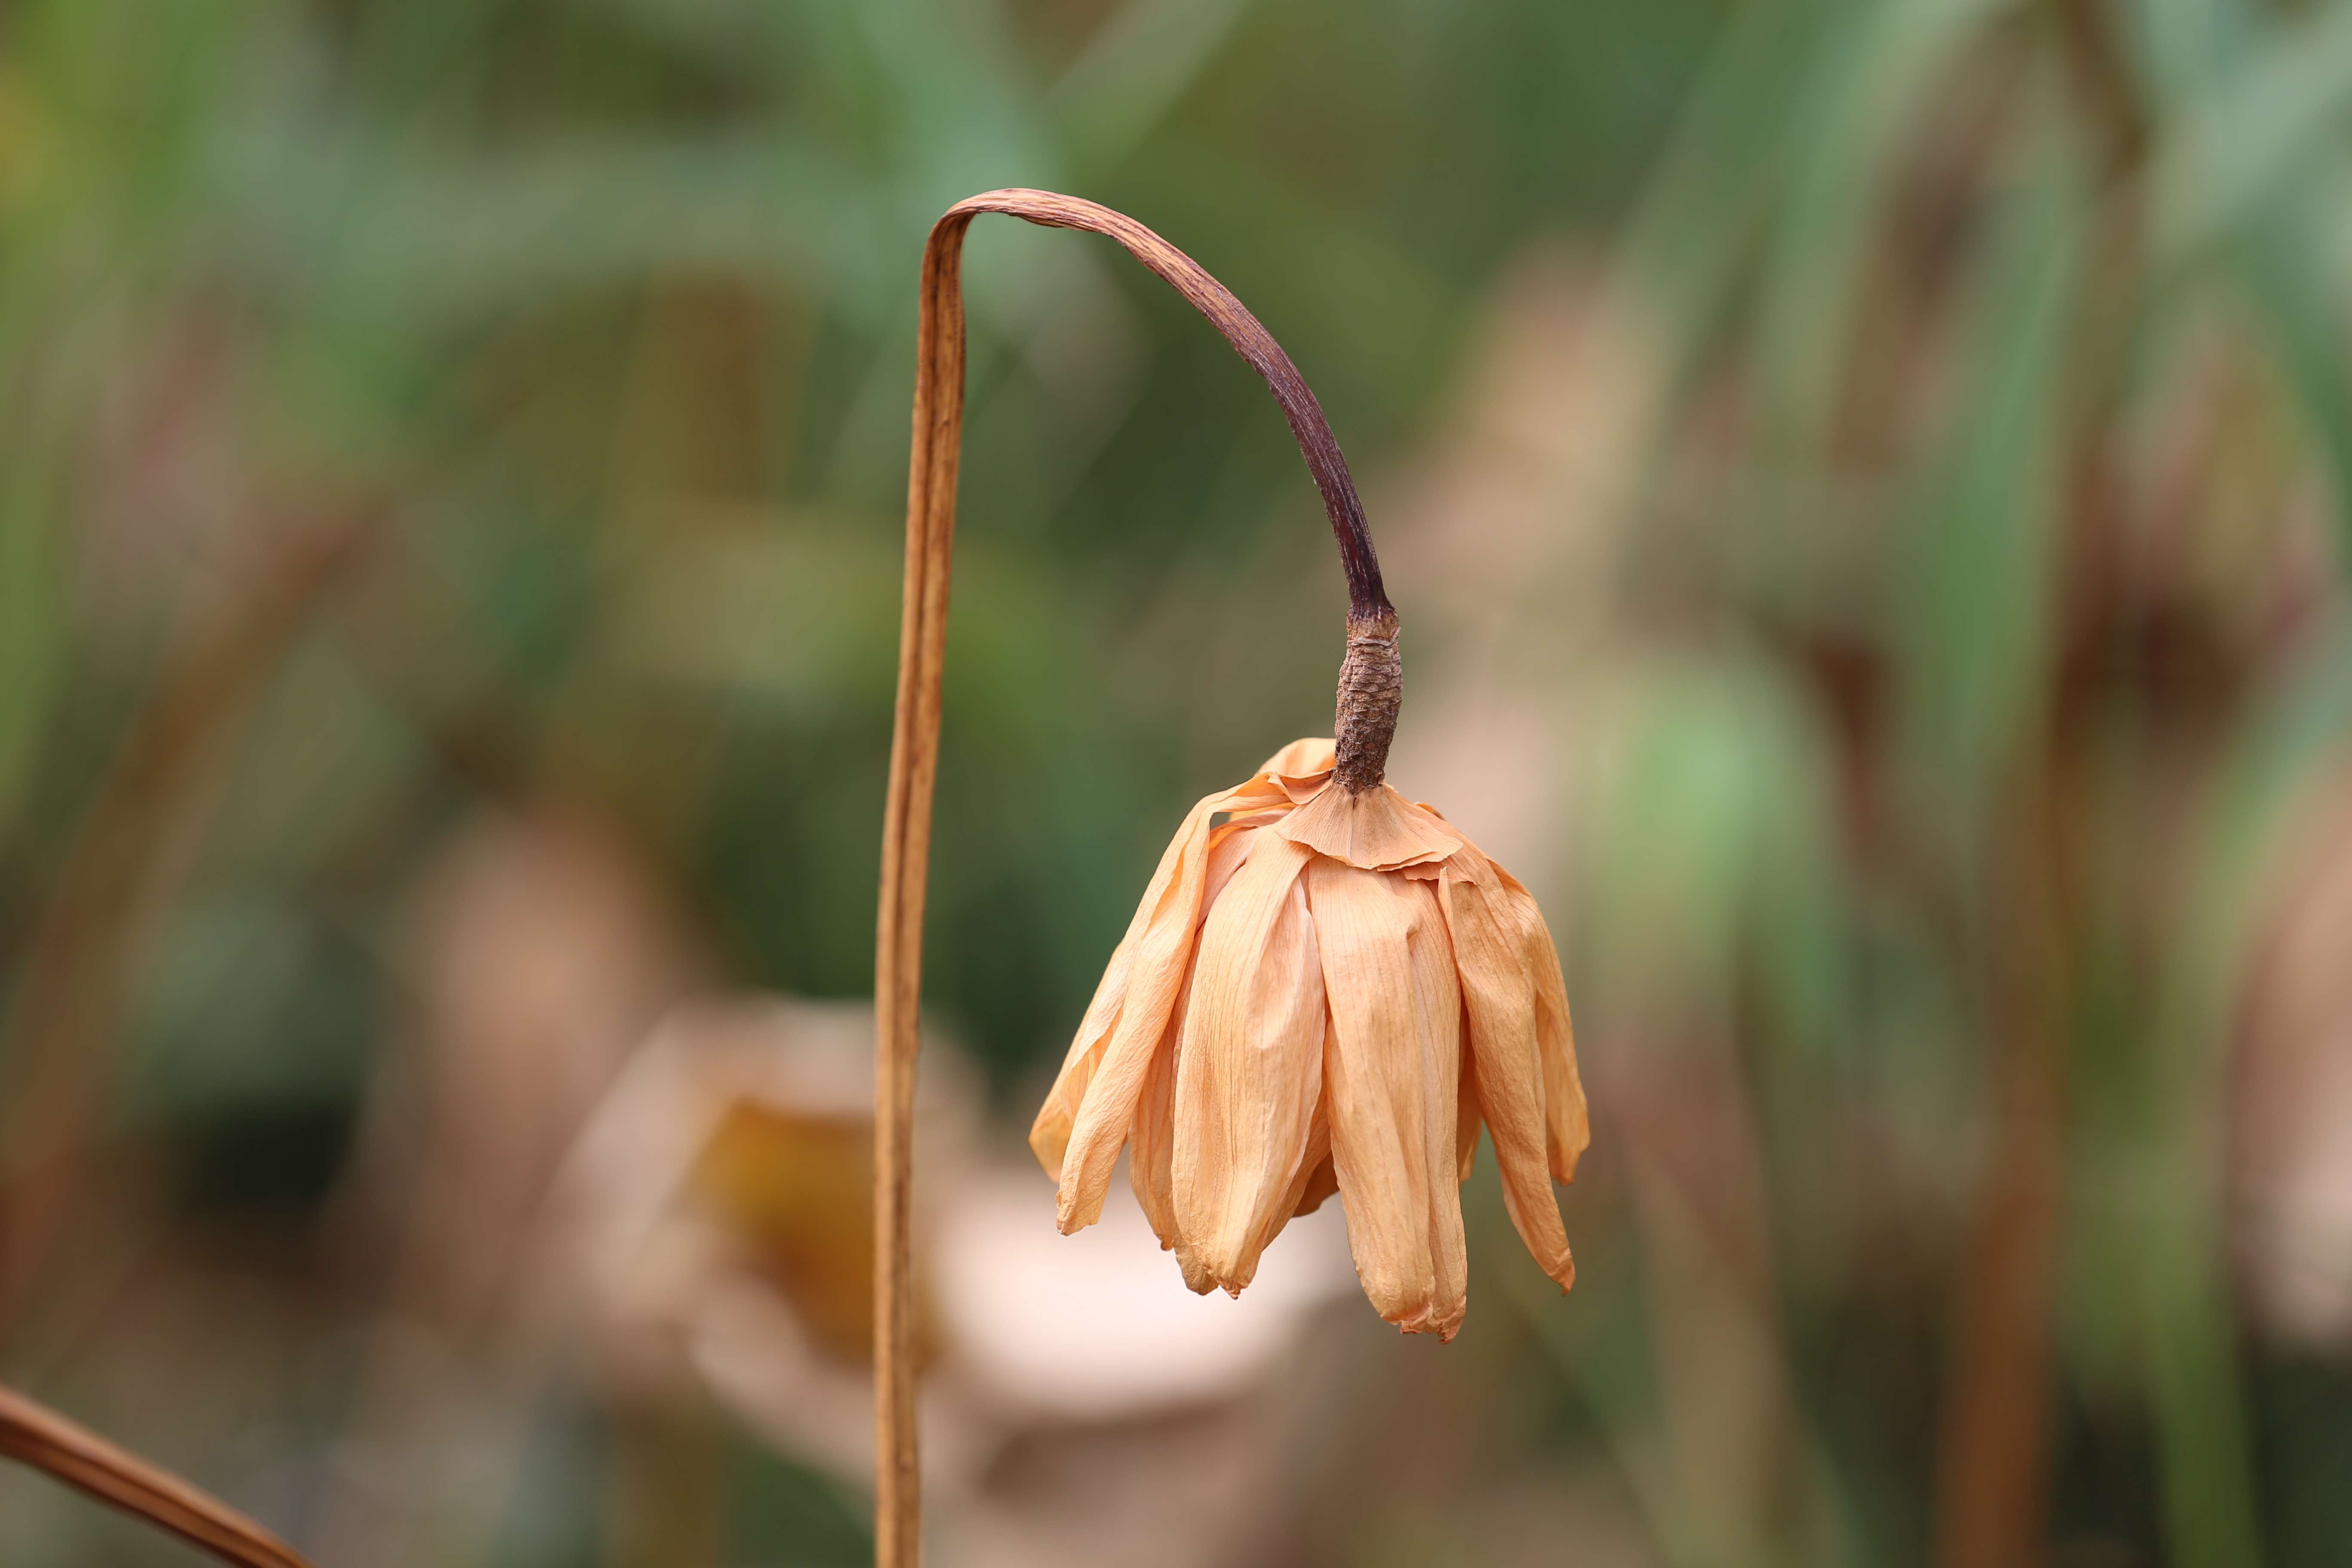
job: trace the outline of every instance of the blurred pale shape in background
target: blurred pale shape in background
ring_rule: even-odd
[[[1007,1410],[1065,1422],[1111,1422],[1246,1394],[1290,1352],[1312,1310],[1349,1295],[1352,1283],[1343,1222],[1336,1209],[1297,1220],[1268,1252],[1248,1292],[1239,1299],[1169,1289],[1169,1263],[1129,1188],[1115,1183],[1097,1226],[1065,1238],[1054,1229],[1051,1189],[1018,1167],[970,1185],[942,1214],[935,1263],[944,1312],[974,1378]]]
[[[589,1283],[610,1370],[644,1384],[692,1373],[749,1425],[855,1486],[872,1462],[871,1403],[864,1363],[871,1277],[870,1187],[871,1010],[863,1006],[746,999],[697,1002],[669,1017],[637,1053],[583,1131],[558,1207]],[[1108,1207],[1100,1231],[1066,1240],[1055,1233],[1053,1191],[1026,1163],[976,1151],[973,1088],[950,1041],[927,1041],[919,1100],[918,1276],[923,1331],[926,1488],[937,1531],[1037,1536],[1072,1499],[1006,1500],[990,1479],[1000,1456],[1032,1435],[1118,1426],[1137,1444],[1166,1419],[1182,1426],[1259,1394],[1325,1304],[1350,1288],[1344,1232],[1328,1222],[1307,1224],[1269,1257],[1265,1288],[1239,1302],[1170,1289],[1169,1264],[1130,1195]],[[1090,1511],[1091,1523],[1055,1561],[1145,1561],[1168,1523],[1149,1494]],[[1230,1510],[1248,1502],[1246,1484],[1220,1505]]]

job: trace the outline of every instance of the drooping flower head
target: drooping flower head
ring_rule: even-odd
[[[1538,1264],[1565,1289],[1575,1272],[1552,1184],[1570,1180],[1589,1133],[1562,976],[1550,936],[1530,894],[1434,811],[1382,783],[1352,789],[1339,776],[1334,741],[1303,739],[1281,750],[1245,783],[1197,803],[1165,854],[1105,975],[1030,1135],[1033,1150],[1059,1185],[1058,1223],[1066,1234],[1098,1218],[1120,1149],[1131,1142],[1130,1175],[1139,1202],[1192,1289],[1240,1291],[1253,1279],[1260,1254],[1288,1220],[1340,1194],[1360,1280],[1381,1316],[1405,1330],[1453,1337],[1465,1311],[1466,1266],[1459,1195],[1483,1122],[1494,1142],[1509,1215]]]

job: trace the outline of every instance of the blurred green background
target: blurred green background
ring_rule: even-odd
[[[0,12],[0,1375],[236,1500],[323,1563],[852,1564],[869,1553],[856,1468],[748,1418],[695,1364],[614,1371],[541,1248],[566,1151],[650,1027],[696,994],[866,994],[892,686],[917,265],[930,220],[961,195],[1013,184],[1081,194],[1137,216],[1214,270],[1285,342],[1349,450],[1406,629],[1407,702],[1392,772],[1536,888],[1563,947],[1594,1114],[1590,1173],[1564,1197],[1581,1282],[1554,1300],[1509,1237],[1489,1168],[1472,1178],[1473,1313],[1454,1347],[1391,1341],[1345,1299],[1242,1394],[1112,1423],[1024,1424],[970,1485],[998,1532],[940,1561],[1429,1564],[2334,1564],[2352,1548],[2352,8],[2336,0],[25,0]],[[968,1056],[980,1157],[1006,1163],[1152,865],[1186,805],[1328,720],[1345,597],[1313,491],[1265,392],[1187,307],[1103,241],[985,219],[967,251],[973,345],[926,991]],[[36,1476],[0,1473],[0,1559],[28,1567],[190,1560]],[[1293,1464],[1213,1531],[1149,1524],[1167,1500],[1271,1399]],[[784,1265],[803,1310],[834,1287]]]

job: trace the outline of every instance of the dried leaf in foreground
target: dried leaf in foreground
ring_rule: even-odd
[[[260,1568],[310,1568],[305,1559],[251,1520],[177,1477],[131,1455],[61,1415],[6,1388],[0,1388],[0,1452],[41,1470],[112,1507],[144,1519],[228,1563]]]
[[[1131,1176],[1139,1200],[1192,1289],[1241,1292],[1265,1247],[1291,1217],[1341,1194],[1359,1276],[1376,1310],[1405,1331],[1454,1334],[1465,1311],[1466,1266],[1459,1194],[1482,1121],[1493,1134],[1509,1215],[1538,1263],[1565,1289],[1575,1270],[1551,1183],[1570,1180],[1589,1133],[1563,982],[1550,936],[1530,894],[1434,812],[1382,784],[1352,790],[1336,773],[1333,741],[1299,740],[1241,785],[1201,800],[1180,828],[1111,963],[1031,1134],[1032,1148],[1059,1184],[1059,1224],[1066,1234],[1097,1219],[1119,1150],[1132,1140]]]

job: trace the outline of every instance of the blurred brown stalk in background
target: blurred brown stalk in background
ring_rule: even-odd
[[[2080,752],[2098,732],[2091,718],[2101,700],[2102,573],[2110,572],[2127,510],[2116,423],[2123,412],[2127,357],[2142,305],[2147,202],[2141,187],[2152,139],[2108,0],[2053,0],[2060,55],[2096,163],[2084,276],[2096,280],[2064,329],[2060,399],[2060,481],[2052,605],[2055,677],[2020,723],[2021,744],[1994,816],[1998,847],[1989,883],[1992,913],[1982,934],[1993,1130],[1958,1276],[1937,1494],[1938,1568],[2008,1568],[2037,1559],[2047,1534],[2054,1382],[2052,1358],[2067,1164],[2066,1049],[2086,954],[2100,778]]]
[[[240,719],[283,664],[374,525],[362,510],[329,523],[276,533],[247,547],[241,575],[190,611],[156,663],[154,680],[82,821],[44,906],[0,1039],[0,1070],[8,1079],[0,1108],[0,1344],[7,1343],[81,1186],[92,1127],[111,1086],[113,1060],[142,940],[170,894],[171,879],[212,798],[207,787]]]

